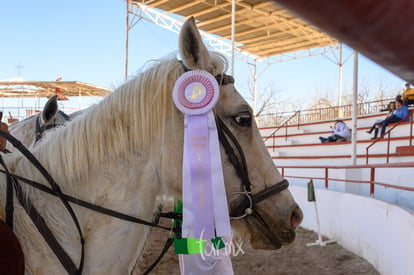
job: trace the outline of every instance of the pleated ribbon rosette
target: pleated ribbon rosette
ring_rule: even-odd
[[[182,237],[188,238],[211,239],[217,237],[231,236],[231,228],[224,182],[219,143],[215,118],[212,110],[219,98],[219,86],[214,76],[203,70],[194,70],[185,73],[178,78],[173,89],[173,99],[178,109],[185,114],[184,127],[183,172],[182,170],[183,180],[182,190],[183,212]]]

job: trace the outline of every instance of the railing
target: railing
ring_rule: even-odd
[[[289,178],[304,179],[323,180],[325,188],[328,189],[329,187],[329,181],[352,183],[369,184],[370,186],[369,192],[370,196],[374,196],[375,192],[375,187],[376,185],[399,190],[411,191],[414,192],[414,187],[403,186],[387,183],[376,181],[375,174],[376,176],[376,169],[405,168],[414,168],[414,162],[407,162],[405,163],[377,164],[367,165],[361,165],[339,166],[277,166],[281,171],[282,177]],[[341,178],[331,178],[329,175],[330,170],[333,170],[337,169],[369,169],[370,171],[369,175],[369,179],[363,180],[353,180]],[[297,172],[295,175],[287,175],[286,172],[287,169],[299,169],[303,170],[310,169],[319,169],[323,170],[323,176],[317,177],[301,176],[297,176]]]
[[[285,140],[287,140],[288,130],[288,124],[293,118],[297,116],[300,116],[300,111],[297,111],[290,117],[281,125],[277,127],[276,128],[264,141],[265,142],[270,138],[274,139],[273,140],[273,148],[275,148],[275,135],[280,129],[284,127],[285,129]],[[297,129],[299,129],[299,117],[298,117],[297,122]]]
[[[341,113],[343,117],[352,117],[352,105],[344,105],[340,107],[336,106],[324,108],[301,110],[299,118],[297,123],[307,123],[315,121],[334,119]],[[271,126],[279,125],[286,121],[286,119],[292,116],[291,114],[297,112],[280,112],[282,113],[263,114],[257,117],[258,124],[260,127]],[[366,115],[374,113],[378,113],[382,110],[385,109],[389,102],[394,99],[387,99],[385,100],[381,100],[369,102],[361,103],[357,104],[357,115]]]
[[[9,123],[9,124],[15,121],[21,120],[25,118],[35,114],[41,111],[43,107],[39,108],[40,107],[2,107],[4,108],[0,108],[0,109],[3,113],[3,121]],[[80,110],[77,108],[59,106],[59,110],[60,110],[68,114]]]
[[[395,127],[396,128],[399,125],[403,123],[409,118],[410,122],[410,131],[409,146],[412,146],[413,132],[413,116],[414,110],[410,110],[409,114],[400,121],[394,124],[393,125],[390,129],[386,131],[384,135],[374,140],[370,145],[366,147],[366,164],[368,164],[369,160],[369,149],[380,140],[383,138],[387,137],[387,148],[386,159],[386,163],[389,163],[390,146],[391,138],[391,133]]]

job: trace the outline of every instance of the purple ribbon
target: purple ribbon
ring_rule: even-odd
[[[186,139],[189,150],[185,152],[189,154],[186,156],[191,164],[190,166],[191,188],[194,225],[194,236],[203,236],[209,239],[215,237],[214,227],[213,200],[211,174],[209,143],[208,119],[207,115],[197,115],[187,117],[187,134]]]
[[[190,238],[211,239],[220,236],[222,237],[231,236],[231,228],[223,175],[219,144],[217,130],[213,113],[209,112],[207,115],[185,116],[184,150],[183,171],[183,220],[182,233],[184,238]]]
[[[219,97],[219,87],[216,78],[206,71],[194,70],[185,73],[177,79],[173,89],[173,99],[178,109],[185,114],[184,121],[183,180],[182,196],[183,204],[183,214],[182,237],[187,238],[211,239],[217,236],[224,237],[231,237],[231,229],[225,189],[217,130],[212,110]]]

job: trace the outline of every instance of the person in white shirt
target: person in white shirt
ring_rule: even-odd
[[[340,119],[336,119],[333,127],[331,126],[332,131],[332,135],[326,138],[320,136],[319,138],[322,143],[329,142],[337,142],[348,141],[351,135],[351,131],[350,130],[344,122]]]

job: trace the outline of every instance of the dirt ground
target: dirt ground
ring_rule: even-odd
[[[318,238],[316,233],[299,227],[297,230],[297,237],[294,243],[275,251],[258,251],[249,249],[248,244],[242,247],[243,252],[232,258],[234,274],[313,274],[317,275],[332,274],[365,274],[370,275],[379,274],[372,265],[362,258],[346,250],[335,243],[327,244],[324,248],[318,245],[307,247],[306,244],[315,242]],[[140,260],[134,274],[142,274],[145,269],[153,263],[158,256],[169,234],[159,229],[153,230],[147,243],[148,244]],[[179,270],[178,257],[174,254],[173,247],[168,252],[153,271],[149,274],[180,274]]]

